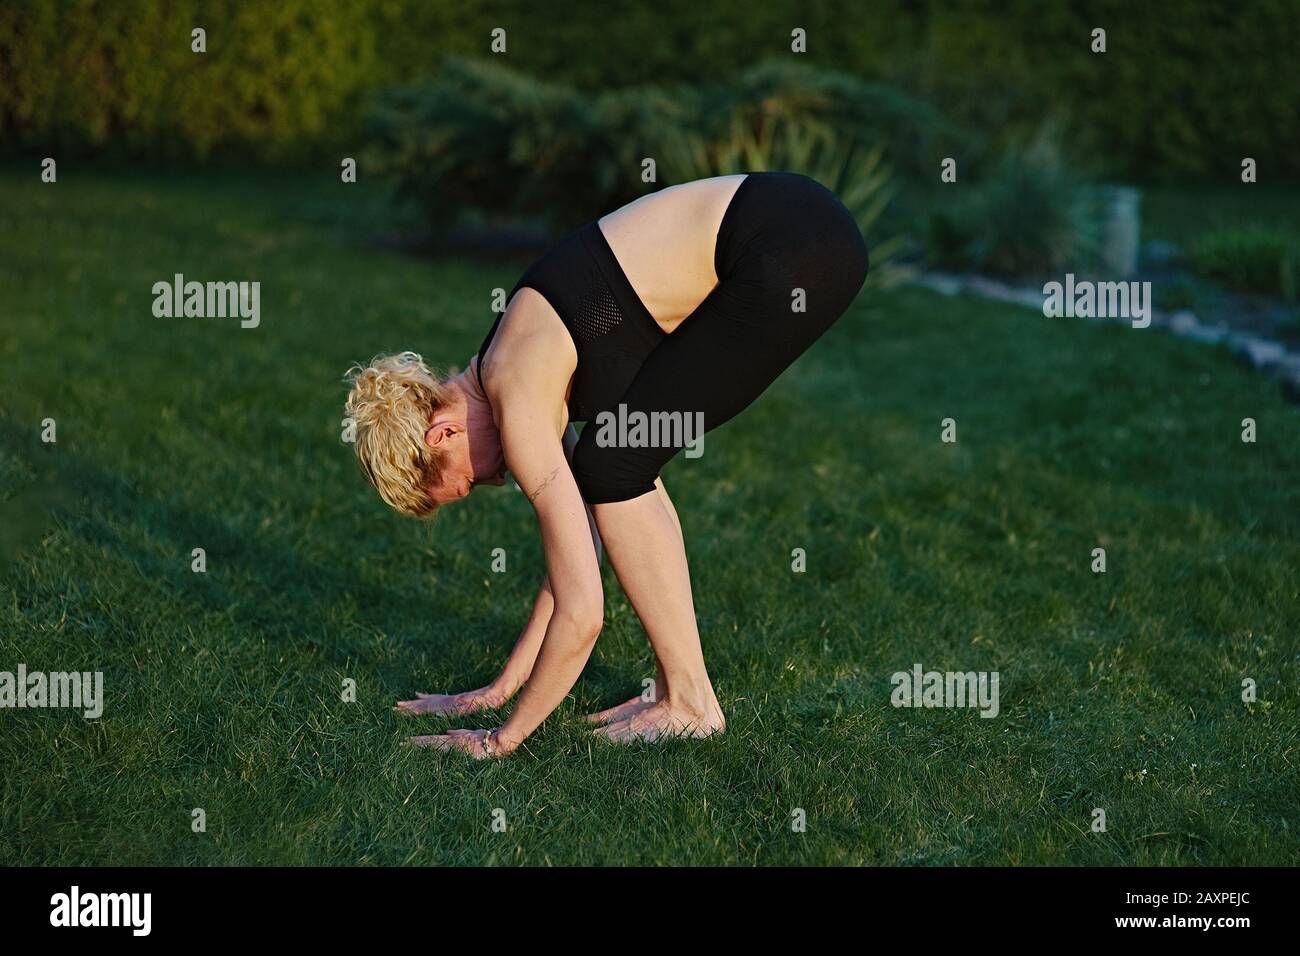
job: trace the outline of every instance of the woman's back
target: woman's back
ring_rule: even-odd
[[[731,175],[691,182],[661,189],[624,206],[600,219],[599,226],[635,292],[660,327],[669,333],[700,304],[718,282],[713,262],[717,231],[733,194],[744,179],[744,175]]]

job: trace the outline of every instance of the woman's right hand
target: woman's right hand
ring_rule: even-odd
[[[483,688],[457,694],[418,694],[415,700],[399,701],[394,708],[396,712],[414,715],[449,715],[453,716],[466,715],[501,707],[506,703],[510,695],[490,685]]]

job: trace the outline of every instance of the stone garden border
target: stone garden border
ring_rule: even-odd
[[[1158,327],[1180,337],[1207,344],[1226,346],[1243,364],[1274,376],[1281,384],[1284,396],[1292,403],[1300,404],[1300,351],[1289,350],[1285,343],[1259,335],[1232,331],[1225,323],[1203,324],[1191,310],[1167,312],[1151,308],[1151,327]],[[1042,314],[1045,297],[1041,287],[1015,286],[979,275],[938,272],[923,272],[912,278],[913,283],[946,296],[965,294],[1031,308]],[[1129,323],[1129,319],[1096,318],[1088,321]]]

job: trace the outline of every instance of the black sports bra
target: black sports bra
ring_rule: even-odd
[[[568,403],[571,421],[589,421],[602,410],[614,410],[650,353],[666,336],[634,291],[595,220],[557,242],[527,269],[510,294],[511,299],[520,288],[532,288],[543,296],[565,324],[576,348],[578,359]],[[478,353],[480,366],[504,313],[498,314]]]

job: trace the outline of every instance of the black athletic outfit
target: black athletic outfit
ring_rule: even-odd
[[[720,283],[670,335],[663,332],[635,293],[595,220],[556,243],[525,272],[510,295],[527,286],[538,291],[558,314],[572,336],[579,357],[569,399],[570,419],[591,423],[601,411],[616,412],[621,403],[628,411],[702,413],[706,432],[726,422],[750,404],[845,311],[863,285],[868,269],[868,251],[853,217],[829,190],[806,176],[777,172],[749,173],[731,199],[718,230],[714,266]],[[585,499],[591,504],[628,500],[653,490],[660,468],[681,449],[670,447],[602,447],[595,442],[596,427],[587,424],[572,455],[574,473]],[[477,354],[485,355],[502,317],[498,316]],[[804,311],[795,311],[796,290],[803,290]]]

